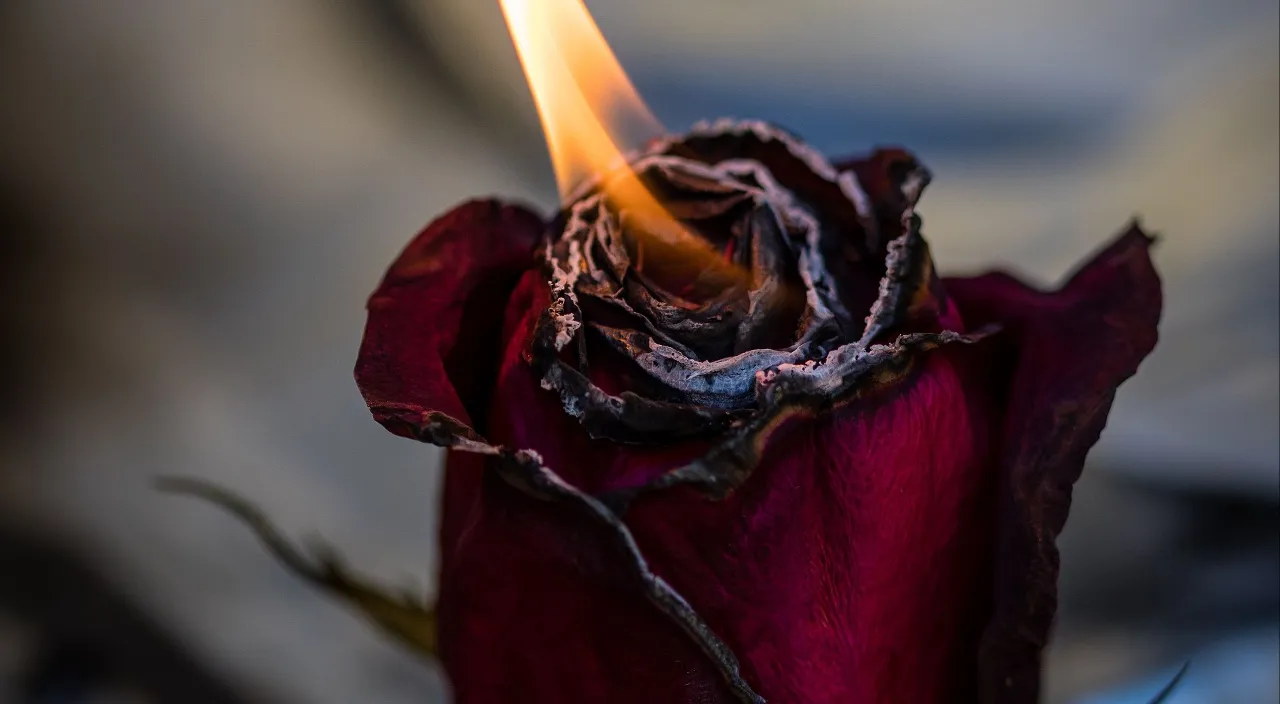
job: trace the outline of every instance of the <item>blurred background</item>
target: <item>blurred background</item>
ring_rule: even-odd
[[[431,594],[439,455],[432,449],[393,438],[369,419],[351,377],[368,295],[392,258],[424,222],[463,198],[497,193],[551,209],[556,190],[532,104],[495,0],[43,0],[0,3],[0,283],[5,340],[0,385],[0,703],[445,703],[443,676],[380,639],[357,617],[286,575],[238,524],[209,507],[153,492],[149,478],[170,472],[205,477],[252,496],[293,535],[322,534],[363,571]],[[910,145],[937,176],[921,207],[938,263],[952,273],[1004,265],[1048,285],[1136,214],[1163,238],[1156,254],[1168,294],[1160,347],[1123,389],[1083,482],[1063,542],[1063,607],[1048,670],[1048,703],[1145,703],[1186,659],[1193,666],[1172,704],[1280,702],[1280,276],[1280,3],[1272,0],[905,0],[887,3],[808,0],[587,0],[590,10],[654,111],[672,131],[711,116],[763,117],[786,125],[832,155],[890,142]]]

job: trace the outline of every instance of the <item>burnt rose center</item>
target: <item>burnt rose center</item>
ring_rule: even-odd
[[[770,404],[762,396],[781,379],[799,396],[807,389],[831,397],[832,386],[851,388],[874,354],[870,347],[902,316],[907,297],[932,297],[932,269],[912,206],[930,176],[906,154],[891,167],[889,187],[906,194],[879,214],[853,172],[839,172],[825,158],[786,132],[760,122],[723,122],[699,127],[683,139],[655,142],[629,166],[675,221],[632,210],[611,195],[612,173],[582,187],[554,225],[545,254],[552,303],[539,322],[530,357],[546,387],[560,393],[567,413],[579,418],[593,436],[629,443],[714,434]],[[936,321],[918,320],[920,332],[939,333]],[[936,345],[950,336],[913,339],[913,345]]]

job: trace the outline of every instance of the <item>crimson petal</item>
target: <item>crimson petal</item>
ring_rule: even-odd
[[[397,435],[428,440],[439,434],[470,434],[469,428],[485,421],[489,387],[496,373],[503,311],[519,278],[533,264],[535,248],[546,228],[541,218],[528,209],[491,200],[465,202],[429,224],[400,254],[368,302],[368,320],[354,375],[374,418]]]
[[[1155,347],[1162,302],[1160,283],[1148,252],[1153,240],[1135,223],[1078,271],[1058,292],[1039,292],[1002,273],[945,281],[946,288],[970,326],[999,321],[1005,332],[992,341],[992,354],[1013,370],[1005,417],[993,616],[984,633],[979,658],[981,701],[985,704],[1027,704],[1038,700],[1042,650],[1046,646],[1056,606],[1059,559],[1055,541],[1067,518],[1073,484],[1080,475],[1086,455],[1102,431],[1118,385],[1135,373],[1140,362]]]

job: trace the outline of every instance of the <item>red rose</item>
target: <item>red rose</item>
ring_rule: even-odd
[[[429,225],[398,258],[372,298],[356,376],[373,415],[394,433],[450,447],[443,501],[438,618],[439,651],[461,704],[512,702],[1034,702],[1038,697],[1041,655],[1055,608],[1058,560],[1054,542],[1066,519],[1072,484],[1103,427],[1115,392],[1155,345],[1162,291],[1147,251],[1152,241],[1135,223],[1054,292],[1039,292],[1004,274],[938,279],[914,209],[929,174],[906,151],[888,150],[832,165],[795,138],[760,123],[719,123],[650,147],[633,168],[690,231],[744,275],[681,260],[681,251],[590,185],[551,225],[529,210],[492,201],[467,202]]]
[[[890,149],[833,165],[795,138],[761,123],[721,122],[651,146],[632,163],[635,172],[685,226],[675,231],[616,204],[603,183],[589,184],[551,224],[527,209],[486,200],[465,203],[429,225],[396,260],[372,298],[355,376],[375,418],[395,433],[449,447],[442,512],[439,594],[435,616],[359,582],[329,561],[316,568],[292,551],[253,510],[209,489],[190,486],[242,513],[293,568],[347,598],[410,644],[438,649],[460,704],[524,702],[1031,703],[1038,699],[1041,657],[1056,605],[1057,537],[1065,522],[1073,483],[1104,425],[1115,391],[1155,345],[1162,291],[1148,254],[1152,240],[1133,224],[1054,292],[1039,292],[1002,273],[948,280],[937,277],[914,208],[930,176],[908,152]]]

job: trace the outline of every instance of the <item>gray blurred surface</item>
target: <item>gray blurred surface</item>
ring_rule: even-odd
[[[363,322],[363,301],[394,254],[425,221],[463,198],[496,193],[551,207],[556,197],[528,96],[494,3],[135,0],[48,0],[0,7],[0,194],[20,212],[12,246],[25,263],[8,278],[16,323],[12,350],[31,365],[13,381],[25,402],[1,438],[0,512],[68,540],[222,675],[271,702],[433,702],[445,692],[440,675],[373,636],[362,622],[285,576],[239,526],[209,508],[152,493],[148,478],[165,473],[197,474],[242,490],[296,534],[322,533],[362,569],[431,591],[438,455],[390,436],[369,420],[349,375]],[[654,111],[676,130],[696,118],[730,114],[778,120],[834,154],[892,140],[912,145],[937,175],[922,209],[939,264],[952,272],[1005,263],[1049,283],[1136,213],[1164,237],[1157,256],[1168,294],[1161,346],[1121,395],[1066,534],[1063,627],[1050,664],[1051,702],[1166,667],[1238,627],[1274,623],[1276,502],[1280,496],[1277,286],[1280,17],[1274,1],[863,2],[588,2]],[[1187,535],[1217,536],[1194,551]]]

